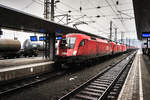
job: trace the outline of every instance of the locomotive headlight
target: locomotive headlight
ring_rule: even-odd
[[[77,51],[75,49],[73,52],[74,57],[77,53]]]

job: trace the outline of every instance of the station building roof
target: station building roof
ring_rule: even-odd
[[[143,39],[142,36],[142,32],[150,32],[150,0],[133,0],[134,11],[136,24],[136,27],[138,39],[142,40]]]

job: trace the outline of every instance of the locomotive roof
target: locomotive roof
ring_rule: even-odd
[[[90,39],[95,38],[96,41],[96,38],[106,40],[110,40],[108,39],[94,35],[89,35],[82,33],[70,33],[63,36],[80,36],[85,37]]]
[[[65,36],[63,37],[68,36],[66,37],[71,36],[71,37],[75,36],[85,38],[83,39],[94,40],[104,42],[108,42],[108,40],[104,39],[98,38],[91,36],[79,33],[72,33],[70,34],[63,35]]]
[[[63,36],[72,36],[85,37],[90,37],[88,35],[77,33],[70,33],[72,34],[67,34]]]

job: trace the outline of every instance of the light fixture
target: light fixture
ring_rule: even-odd
[[[98,6],[95,8],[99,9],[102,7]]]
[[[67,12],[71,13],[73,11],[70,10]]]
[[[55,3],[59,3],[61,1],[57,0],[55,2]]]
[[[96,17],[98,18],[102,16],[98,15]]]
[[[119,5],[119,1],[116,1],[116,5]]]

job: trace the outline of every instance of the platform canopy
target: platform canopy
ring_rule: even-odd
[[[48,32],[50,34],[54,34],[58,32],[63,34],[72,33],[83,33],[88,35],[97,37],[102,38],[104,38],[81,30],[78,30],[74,28],[66,26],[50,21],[44,19],[27,13],[21,11],[8,7],[5,6],[0,4],[0,27],[5,28],[16,30],[19,30],[27,32],[34,32],[43,33]]]
[[[145,32],[150,32],[150,0],[133,0],[134,11],[135,15],[136,27],[137,31],[138,39],[142,40],[143,38],[142,37],[142,33]]]

